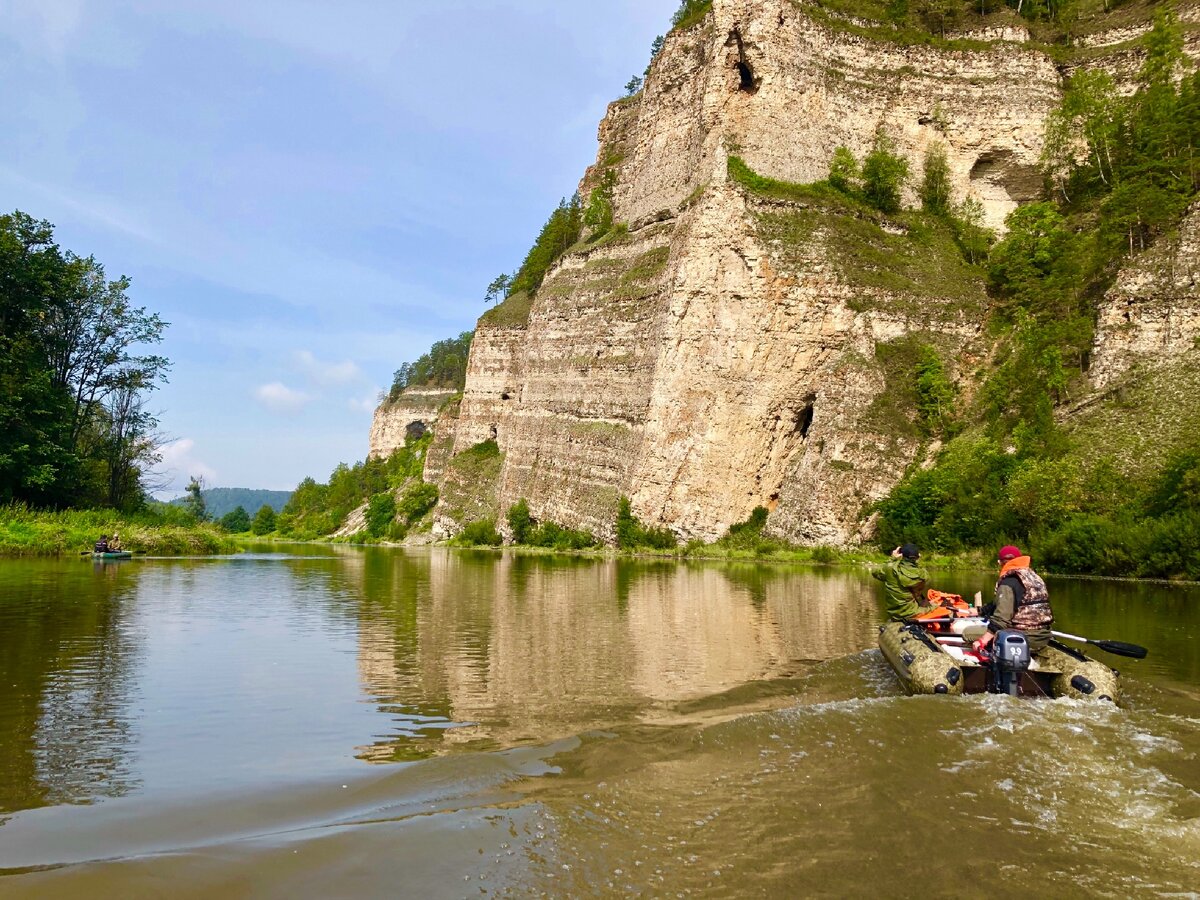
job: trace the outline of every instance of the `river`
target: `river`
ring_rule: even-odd
[[[906,697],[874,645],[882,602],[864,569],[580,559],[464,551],[334,548],[299,545],[212,559],[0,561],[0,897],[115,897],[848,896],[1200,896],[1200,588],[1051,579],[1056,615],[1065,631],[1149,646],[1145,662],[1097,655],[1123,670],[1124,706],[986,697]],[[987,587],[987,574],[960,572],[934,578],[937,587],[967,593]]]

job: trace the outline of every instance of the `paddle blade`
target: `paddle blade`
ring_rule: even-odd
[[[1148,650],[1141,646],[1118,641],[1096,640],[1088,642],[1112,654],[1135,659],[1144,659],[1148,654]]]

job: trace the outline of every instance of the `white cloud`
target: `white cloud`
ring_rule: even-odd
[[[265,407],[275,412],[285,413],[296,412],[303,408],[309,401],[309,396],[301,391],[294,390],[279,382],[273,382],[259,387],[254,392],[255,398]]]
[[[357,412],[373,415],[375,408],[379,405],[382,392],[382,388],[375,386],[367,393],[360,397],[348,399],[348,404],[351,409]]]
[[[217,479],[217,471],[194,455],[195,441],[190,438],[182,438],[167,444],[160,448],[161,462],[156,468],[156,473],[160,476],[161,486],[156,492],[160,497],[172,497],[182,493],[191,477],[202,478],[207,486],[214,486]]]
[[[323,386],[344,385],[365,379],[365,375],[357,364],[349,360],[338,363],[328,363],[318,360],[310,350],[300,350],[294,354],[296,362],[301,371],[316,385]]]

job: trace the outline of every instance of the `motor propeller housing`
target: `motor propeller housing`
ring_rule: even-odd
[[[1032,659],[1032,655],[1027,639],[1021,632],[1014,630],[1003,630],[996,635],[991,647],[991,662],[993,669],[993,692],[1004,693],[1014,696],[1018,696],[1022,672],[1028,671]]]

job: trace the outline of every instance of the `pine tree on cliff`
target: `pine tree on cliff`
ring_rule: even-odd
[[[532,292],[537,290],[550,267],[572,246],[579,241],[583,222],[580,198],[577,193],[569,200],[563,199],[543,227],[535,243],[508,287],[508,296],[524,291]]]

